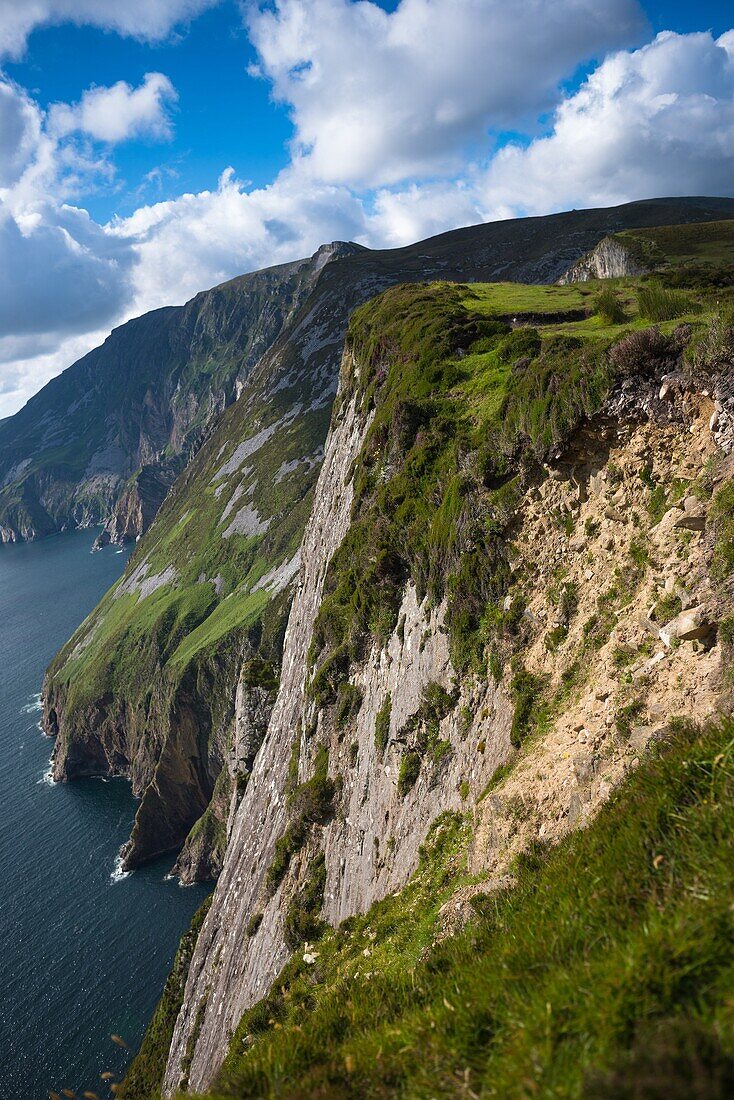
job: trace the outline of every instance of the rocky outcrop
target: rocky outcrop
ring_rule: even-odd
[[[643,274],[650,269],[642,263],[640,258],[635,256],[626,242],[612,236],[607,236],[600,241],[598,245],[569,268],[558,280],[559,285],[592,280],[618,278]]]
[[[121,545],[138,540],[147,530],[158,512],[179,471],[178,464],[145,465],[128,483],[113,508],[112,513],[103,530],[95,540],[94,549],[99,549],[106,545],[113,544]]]
[[[184,880],[216,878],[224,848],[220,841],[229,810],[228,791],[225,780],[218,785],[232,738],[236,689],[240,669],[248,652],[247,638],[233,638],[216,656],[203,655],[176,679],[155,670],[151,653],[147,658],[151,669],[147,692],[129,699],[103,696],[84,705],[69,695],[67,684],[47,679],[43,691],[44,728],[55,740],[52,767],[54,780],[61,782],[92,776],[123,776],[131,782],[133,792],[140,800],[131,837],[122,850],[122,869],[130,870],[159,855],[178,850],[211,803],[210,816],[181,855],[181,869]]]

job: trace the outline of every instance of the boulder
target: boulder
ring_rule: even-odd
[[[659,637],[667,646],[671,645],[673,640],[685,641],[703,639],[709,636],[715,628],[715,624],[710,621],[702,605],[684,610],[659,631]]]
[[[706,522],[705,514],[702,509],[698,514],[689,513],[684,511],[675,521],[673,525],[675,529],[681,529],[701,532],[705,530]]]

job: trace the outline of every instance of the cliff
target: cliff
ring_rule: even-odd
[[[0,540],[32,539],[71,527],[105,525],[101,542],[134,540],[147,529],[172,483],[207,436],[222,411],[234,401],[246,379],[309,292],[328,259],[360,250],[355,244],[321,249],[311,258],[243,276],[202,293],[183,306],[160,309],[136,319],[115,330],[103,344],[55,378],[20,411],[0,424]]]
[[[340,391],[301,551],[301,568],[286,631],[280,684],[269,725],[231,820],[223,871],[194,949],[162,1085],[164,1095],[214,1088],[214,1095],[386,1095],[421,1079],[419,1047],[438,1047],[420,991],[453,962],[439,945],[470,922],[465,951],[489,935],[471,923],[481,914],[495,933],[517,880],[537,882],[541,856],[602,813],[614,792],[628,789],[649,745],[676,735],[671,716],[704,723],[731,706],[731,475],[734,333],[716,312],[720,299],[704,288],[676,300],[678,316],[650,329],[642,315],[645,284],[627,286],[636,321],[610,325],[568,321],[566,288],[526,288],[524,300],[545,325],[512,328],[502,321],[520,291],[509,285],[439,285],[391,290],[353,315],[342,362]],[[461,1034],[457,1002],[474,1011],[458,987],[442,986],[441,1036]],[[495,1041],[492,1028],[475,1019],[464,1025],[474,1044],[462,1057],[467,1075]],[[408,1002],[427,1032],[412,1048],[401,1042]],[[454,1096],[454,1063],[431,1075],[433,1091]],[[383,997],[396,1030],[380,1022]]]
[[[619,278],[644,274],[653,266],[653,256],[645,257],[631,248],[624,240],[617,237],[607,236],[598,245],[573,265],[558,281],[559,285],[566,285],[570,283],[601,279]]]
[[[44,689],[44,729],[55,738],[54,775],[60,781],[87,775],[127,775],[141,800],[136,825],[124,857],[127,868],[186,844],[175,868],[185,881],[216,876],[221,866],[231,808],[245,783],[264,730],[277,681],[285,619],[300,561],[298,551],[322,457],[345,328],[351,309],[392,283],[436,276],[474,281],[499,273],[528,278],[556,277],[570,260],[604,232],[626,224],[654,223],[662,216],[714,216],[725,200],[663,200],[604,211],[591,211],[463,229],[405,249],[376,253],[350,246],[325,246],[307,263],[262,274],[262,298],[255,296],[258,280],[249,276],[201,297],[227,300],[231,325],[237,324],[253,349],[266,343],[263,326],[281,333],[237,387],[240,398],[225,411],[166,498],[158,517],[137,547],[120,586],[107,595],[50,666]],[[125,483],[103,538],[125,539],[151,523],[170,482],[161,465],[149,462]],[[544,299],[503,291],[502,314],[543,317]],[[570,289],[551,308],[556,322],[587,313],[589,300]],[[253,711],[252,719],[236,719],[233,699],[239,690]],[[186,366],[186,377],[197,379],[200,368],[195,361]],[[155,330],[156,317],[141,320]],[[252,320],[259,307],[266,318]]]

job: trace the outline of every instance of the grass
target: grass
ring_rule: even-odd
[[[684,292],[668,289],[656,281],[641,288],[638,295],[638,307],[641,316],[647,320],[655,323],[674,320],[687,314],[695,312],[690,296]]]
[[[516,888],[477,896],[474,919],[459,936],[434,945],[438,909],[467,876],[462,854],[468,835],[459,819],[440,819],[427,845],[418,872],[405,889],[320,940],[318,962],[310,967],[298,955],[289,963],[267,999],[245,1014],[211,1097],[345,1098],[498,1096],[563,1098],[724,1096],[715,1083],[734,1066],[734,1010],[730,995],[734,969],[734,851],[734,728],[729,724],[701,732],[679,727],[622,786],[592,824],[554,848],[535,847],[517,863]],[[644,1082],[652,1065],[660,1076],[656,1083],[634,1091],[634,1081]]]
[[[601,289],[594,300],[594,311],[600,318],[604,325],[609,326],[621,324],[627,320],[627,313],[619,298],[617,293],[611,284]]]

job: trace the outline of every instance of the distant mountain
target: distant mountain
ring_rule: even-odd
[[[14,415],[0,422],[0,542],[32,539],[72,527],[105,524],[102,540],[120,542],[139,537],[149,526],[171,485],[210,433],[223,410],[235,400],[252,371],[277,346],[277,360],[320,376],[324,394],[334,392],[339,348],[351,309],[393,283],[431,279],[552,281],[607,235],[628,228],[725,219],[734,213],[734,200],[711,198],[651,200],[605,210],[578,211],[546,217],[497,222],[447,233],[402,249],[371,251],[357,245],[338,243],[322,247],[310,258],[243,276],[196,296],[189,304],[154,311],[115,330],[105,343],[55,378]]]
[[[324,265],[337,256],[359,251],[359,245],[326,245],[310,258],[246,275],[199,294],[184,306],[162,308],[122,325],[100,346],[49,383],[14,416],[0,423],[0,541],[31,539],[71,527],[107,523],[105,541],[123,542],[138,537],[149,525],[171,485],[199,446],[222,411],[234,401],[247,377],[315,283]]]

